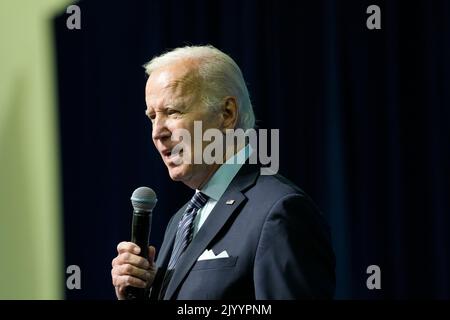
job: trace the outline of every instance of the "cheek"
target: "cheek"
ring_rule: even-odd
[[[191,129],[188,124],[184,123],[184,121],[183,121],[175,119],[171,120],[168,120],[166,124],[167,129],[170,131],[173,136],[178,136],[182,135],[185,131],[189,131],[187,132],[191,133]],[[193,129],[192,132],[193,134]]]
[[[203,127],[206,128],[215,128],[220,130],[222,128],[223,124],[223,116],[220,114],[213,111],[213,112],[210,113],[204,116]]]

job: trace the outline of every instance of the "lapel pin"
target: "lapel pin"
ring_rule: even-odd
[[[227,200],[226,203],[227,205],[231,205],[234,204],[235,200]]]

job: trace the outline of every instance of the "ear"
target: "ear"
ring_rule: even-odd
[[[223,129],[235,129],[236,123],[237,125],[238,113],[238,107],[237,102],[235,97],[229,96],[230,97],[226,97],[225,102],[223,106],[222,112],[223,118]]]

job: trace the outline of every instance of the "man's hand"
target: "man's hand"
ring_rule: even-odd
[[[126,296],[126,287],[131,286],[139,288],[149,288],[153,283],[156,272],[156,267],[154,260],[156,250],[152,245],[148,249],[148,260],[138,255],[140,252],[140,248],[135,243],[129,242],[122,242],[117,245],[118,256],[112,260],[112,282],[115,288],[117,298],[120,300],[124,300]]]

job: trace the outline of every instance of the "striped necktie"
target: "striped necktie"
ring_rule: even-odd
[[[192,199],[190,201],[179,223],[171,256],[165,275],[163,279],[159,295],[159,299],[163,299],[165,293],[167,289],[168,284],[173,274],[175,268],[180,257],[187,247],[192,240],[193,236],[193,222],[198,211],[205,205],[209,198],[209,197],[204,194],[200,192],[196,192]]]
[[[200,192],[196,192],[190,201],[178,225],[175,241],[168,267],[169,270],[174,269],[181,255],[192,240],[193,236],[193,222],[197,213],[207,202],[209,197],[204,194]]]

